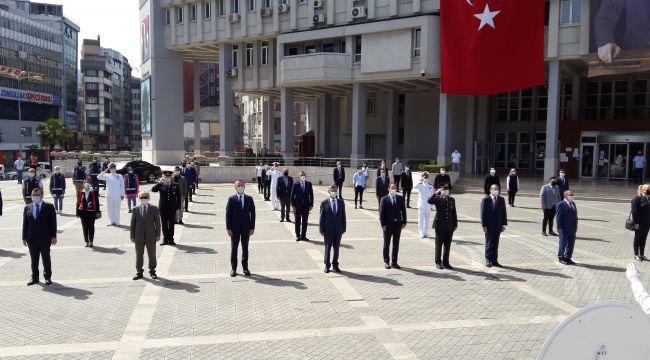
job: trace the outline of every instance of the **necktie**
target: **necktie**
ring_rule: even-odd
[[[496,197],[492,197],[493,209],[496,209]]]
[[[241,208],[244,209],[244,205],[243,196],[240,195],[239,198],[239,200],[241,204]]]
[[[337,213],[336,202],[337,201],[333,200],[331,202],[334,215],[335,214]]]
[[[303,193],[305,189],[305,185],[304,182],[301,181],[302,192],[303,190]]]
[[[38,219],[40,212],[40,204],[38,205],[36,205],[34,217],[36,218],[34,219]]]
[[[146,205],[142,207],[141,212],[141,216],[144,217],[147,211],[147,207]]]
[[[395,197],[393,196],[391,196],[392,205],[395,205]]]

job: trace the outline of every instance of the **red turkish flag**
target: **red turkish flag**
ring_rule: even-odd
[[[478,95],[501,93],[545,84],[544,67],[544,27],[545,7],[544,0],[441,0],[440,16],[442,63],[442,92],[453,94]]]

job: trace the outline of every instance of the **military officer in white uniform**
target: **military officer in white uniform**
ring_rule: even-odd
[[[120,224],[120,212],[121,202],[125,196],[125,185],[123,175],[116,173],[116,167],[115,163],[111,163],[106,170],[105,170],[97,176],[97,180],[105,181],[106,187],[106,192],[108,215],[110,225],[119,226]]]
[[[272,168],[267,171],[267,176],[271,177],[271,196],[272,206],[273,210],[280,210],[280,204],[279,200],[277,196],[277,184],[278,180],[282,175],[279,169],[279,162],[274,162]]]
[[[428,226],[432,205],[428,203],[429,198],[434,194],[434,187],[429,182],[429,172],[423,172],[419,181],[414,187],[418,192],[419,195],[417,204],[418,212],[418,229],[420,237],[424,238],[428,237]]]

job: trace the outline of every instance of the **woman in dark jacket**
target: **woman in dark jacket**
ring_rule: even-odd
[[[101,216],[98,190],[96,192],[92,186],[92,179],[88,176],[84,181],[83,188],[79,193],[77,197],[76,216],[81,219],[82,229],[83,234],[86,245],[86,247],[93,247],[93,243],[95,230],[95,220]]]
[[[508,202],[511,207],[515,207],[514,202],[515,204],[515,196],[518,190],[519,186],[519,179],[516,172],[516,169],[511,169],[506,181],[508,196]]]
[[[631,209],[632,219],[634,223],[634,230],[635,234],[633,243],[635,256],[635,261],[648,261],[649,259],[644,256],[644,251],[650,227],[650,184],[640,185],[638,189],[638,195],[631,200]]]

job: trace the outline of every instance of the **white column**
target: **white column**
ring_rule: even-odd
[[[555,175],[559,167],[558,141],[559,131],[560,103],[560,89],[561,81],[560,64],[558,60],[549,61],[549,66],[548,107],[546,129],[546,151],[544,165],[544,180]]]
[[[295,128],[294,123],[295,119],[294,108],[295,110],[294,99],[294,92],[292,88],[281,88],[281,149],[285,165],[293,165],[295,140]]]
[[[452,95],[442,93],[440,94],[439,115],[438,149],[437,158],[437,164],[447,164],[447,159],[451,151],[451,143],[453,114]]]
[[[220,156],[230,156],[234,155],[235,129],[235,122],[233,110],[233,93],[231,85],[231,79],[226,74],[228,69],[232,67],[232,45],[224,43],[219,45],[219,100],[220,142]]]
[[[464,173],[468,175],[472,174],[474,158],[475,125],[476,105],[476,96],[468,96],[467,99],[466,132],[465,141],[465,148],[462,154],[463,158],[461,160],[462,163],[464,163]]]
[[[195,156],[200,155],[201,151],[201,125],[200,102],[200,61],[193,61],[193,109],[194,131],[194,150]]]
[[[384,158],[389,161],[395,158],[397,150],[398,144],[399,118],[398,114],[399,100],[399,94],[394,90],[389,90],[386,96],[387,107],[386,114],[386,150]]]
[[[318,131],[317,135],[318,139],[318,148],[317,152],[323,157],[327,157],[331,155],[331,146],[330,142],[332,131],[331,123],[332,121],[332,96],[326,93],[322,93],[319,98]]]
[[[274,146],[274,125],[275,111],[274,106],[275,98],[271,97],[263,99],[262,108],[262,147],[266,146],[270,153],[272,153]]]
[[[204,16],[204,6],[205,6],[204,2],[199,1],[195,3],[197,9],[196,13],[197,17],[197,38],[198,42],[203,42],[204,38],[203,28]]]
[[[355,169],[365,157],[366,118],[367,114],[367,91],[365,85],[358,83],[353,83],[352,104],[352,133],[351,156],[351,167]]]

